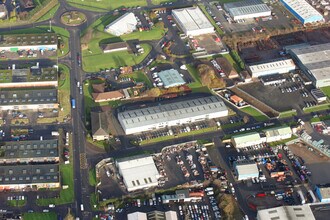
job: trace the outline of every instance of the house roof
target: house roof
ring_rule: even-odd
[[[106,92],[100,93],[93,93],[92,95],[95,102],[103,100],[108,100],[121,98],[125,96],[123,92],[121,91],[123,90],[117,90],[115,91]]]
[[[93,91],[96,93],[104,93],[105,87],[105,83],[101,83],[99,84],[92,84]]]
[[[105,44],[101,46],[103,51],[110,50],[125,48],[126,48],[127,50],[128,46],[126,42],[117,42],[115,43]]]
[[[105,112],[91,112],[92,134],[93,136],[97,136],[99,135],[103,136],[105,135],[109,135],[108,128],[108,124],[107,113]]]

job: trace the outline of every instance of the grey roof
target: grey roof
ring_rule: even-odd
[[[266,4],[259,0],[246,0],[244,1],[228,3],[225,3],[224,6],[226,10],[230,11],[231,15],[234,16],[246,15],[251,14],[259,13],[271,11],[269,7]]]
[[[109,135],[108,126],[108,121],[106,112],[91,112],[92,133],[93,137],[95,134],[96,136],[99,135],[103,136],[105,135]]]
[[[301,64],[302,64],[307,68],[309,72],[313,74],[313,75],[316,80],[320,80],[329,79],[330,77],[329,73],[330,71],[330,43],[325,43],[327,44],[322,44],[310,46],[307,46],[291,49],[291,53],[294,54]]]
[[[53,33],[47,33],[41,34],[24,34],[4,35],[0,35],[0,47],[4,47],[9,46],[13,47],[16,46],[40,45],[57,45],[58,41],[57,34]]]
[[[178,120],[190,117],[194,117],[199,116],[204,114],[208,114],[222,111],[227,110],[226,106],[221,99],[217,96],[209,96],[190,100],[188,100],[171,103],[163,104],[163,106],[160,102],[158,106],[148,107],[132,110],[122,112],[118,113],[118,117],[124,129],[132,128],[170,121]]]
[[[42,104],[53,103],[57,103],[57,90],[55,89],[49,89],[29,90],[23,89],[25,90],[4,90],[0,91],[0,105],[13,105],[34,104]]]
[[[55,138],[51,140],[45,140],[39,141],[41,140],[27,141],[22,141],[16,142],[18,141],[7,142],[1,143],[0,150],[0,159],[28,158],[45,157],[58,157],[58,142]],[[2,152],[3,150],[3,154],[1,154]]]
[[[279,80],[285,80],[285,77],[281,74],[272,74],[270,75],[260,76],[259,78],[264,82],[271,82]]]
[[[60,181],[59,174],[59,165],[55,164],[46,164],[42,165],[22,165],[4,166],[0,166],[0,185],[21,184],[41,183],[58,182]]]
[[[179,86],[185,84],[185,82],[181,76],[180,75],[178,71],[174,69],[168,69],[170,70],[165,70],[158,73],[159,78],[161,79],[163,83],[165,88]]]

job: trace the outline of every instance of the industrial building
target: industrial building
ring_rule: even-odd
[[[322,87],[330,86],[330,42],[325,44],[321,44],[310,46],[304,46],[297,48],[291,49],[289,52],[297,62],[300,68],[305,74],[313,83],[317,88]]]
[[[116,160],[116,165],[126,187],[128,192],[158,186],[158,180],[160,176],[153,159],[151,156],[141,155],[129,157]]]
[[[189,8],[176,9],[172,10],[172,13],[173,17],[182,31],[188,36],[196,36],[205,34],[214,33],[215,31],[213,26],[207,18],[203,13],[199,7],[187,7]]]
[[[312,96],[320,103],[321,102],[323,102],[327,100],[327,96],[321,91],[323,90],[317,89],[312,89],[311,92]]]
[[[264,3],[260,0],[245,0],[245,1],[226,3],[224,4],[224,8],[231,16],[234,20],[245,19],[261,17],[270,16],[271,14],[271,9]]]
[[[190,202],[197,201],[202,199],[204,195],[204,191],[202,190],[198,192],[191,192],[187,189],[183,189],[181,190],[177,190],[176,189],[175,194],[166,195],[166,194],[161,196],[163,204],[167,204],[173,202]]]
[[[286,79],[283,75],[279,74],[274,74],[270,75],[260,76],[259,78],[263,85],[271,85],[284,83],[286,80]]]
[[[0,90],[0,111],[9,110],[31,110],[52,109],[57,109],[59,104],[58,105],[57,89],[42,89],[44,90],[38,89],[40,90]]]
[[[161,211],[156,210],[145,213],[143,212],[136,212],[128,214],[127,217],[128,220],[178,220],[177,213],[176,211]]]
[[[290,127],[288,126],[283,126],[281,127],[273,128],[265,130],[264,130],[266,138],[266,142],[268,143],[282,140],[287,139],[292,137],[292,131]]]
[[[324,22],[324,19],[322,15],[312,6],[305,0],[280,0],[280,1],[289,12],[291,13],[303,24],[319,22]]]
[[[316,195],[320,201],[321,202],[330,202],[330,184],[324,184],[322,185],[316,185],[315,189],[316,193]]]
[[[28,34],[6,35],[0,35],[0,51],[5,51],[16,52],[20,50],[57,50],[58,44],[58,38],[56,34],[52,33],[46,33],[44,34]]]
[[[0,164],[16,164],[41,163],[50,162],[57,163],[59,160],[58,143],[56,139],[50,140],[44,140],[22,141],[18,141],[4,142],[0,144]]]
[[[263,139],[261,138],[259,133],[255,132],[251,132],[249,133],[236,135],[232,136],[231,140],[234,146],[234,147],[238,148],[242,148],[254,145],[261,144],[263,141]]]
[[[238,180],[244,180],[254,178],[258,178],[259,176],[259,172],[257,164],[256,165],[255,161],[235,161],[234,163],[234,167],[237,177]]]
[[[126,34],[131,33],[137,29],[137,27],[136,27],[138,22],[134,14],[135,13],[130,12],[123,15],[105,27],[104,31],[116,36],[120,36]]]
[[[173,69],[168,69],[170,70],[165,70],[158,73],[158,75],[161,81],[163,82],[164,88],[176,87],[177,86],[183,85],[186,83],[181,76],[177,70]]]
[[[304,219],[313,220],[317,219],[315,218],[311,208],[310,204],[304,204],[306,205],[286,206],[281,206],[273,208],[258,210],[257,215],[257,220],[270,220],[274,219],[278,220],[299,219]]]
[[[110,137],[108,125],[109,125],[108,116],[107,112],[91,112],[91,120],[92,136],[94,141],[99,141],[108,140]]]
[[[126,135],[127,134],[131,134],[163,128],[196,122],[216,118],[223,117],[228,115],[228,109],[219,96],[209,96],[190,100],[161,103],[157,103],[157,105],[150,107],[145,107],[132,110],[129,110],[118,113],[118,119]]]
[[[39,164],[37,165],[12,165],[0,166],[0,191],[9,190],[23,190],[28,188],[33,190],[44,188],[56,188],[60,187],[60,179],[59,164]]]
[[[38,63],[37,65],[30,68],[22,69],[10,69],[0,70],[0,88],[15,88],[36,87],[58,87],[58,73],[57,68],[53,67],[41,68]]]
[[[292,71],[296,69],[296,66],[293,60],[291,59],[283,59],[279,60],[275,60],[268,62],[258,64],[250,65],[248,67],[249,73],[250,71],[252,77],[255,78],[268,75],[279,74],[287,73]]]

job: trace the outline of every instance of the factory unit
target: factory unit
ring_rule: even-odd
[[[126,135],[127,134],[131,134],[163,128],[202,121],[215,118],[223,117],[228,115],[228,109],[219,96],[209,96],[190,100],[161,103],[153,106],[124,111],[118,113],[118,119]]]
[[[305,74],[313,83],[315,87],[320,88],[318,87],[323,87],[330,86],[330,42],[325,44],[321,44],[310,46],[303,46],[298,48],[294,48],[288,51],[296,61],[296,62],[300,68]]]
[[[273,208],[258,210],[257,216],[256,220],[279,220],[298,219],[315,220],[315,218],[309,203],[304,205],[286,206],[281,206]]]
[[[236,135],[232,136],[231,140],[234,146],[234,147],[238,148],[242,148],[254,145],[260,144],[265,141],[264,140],[264,139],[259,136],[261,135],[257,132],[251,132],[249,133]]]
[[[139,156],[128,157],[116,160],[116,165],[126,187],[128,192],[158,186],[158,180],[160,176],[153,159],[151,156],[141,155],[137,155]]]
[[[280,0],[280,1],[289,12],[291,13],[303,24],[319,22],[324,22],[324,17],[312,6],[305,0]]]
[[[330,202],[330,184],[324,184],[322,185],[316,185],[315,189],[316,193],[316,195],[320,201],[321,202],[328,202],[326,203]]]
[[[288,126],[283,126],[281,127],[273,128],[265,130],[264,130],[266,138],[266,142],[268,143],[282,140],[287,139],[292,137],[292,131],[290,127]]]
[[[172,13],[173,17],[182,31],[188,36],[195,36],[212,33],[215,33],[214,27],[203,13],[199,7],[187,7],[189,8],[176,9],[172,10]]]
[[[259,170],[257,164],[254,162],[256,161],[235,161],[234,163],[234,167],[237,177],[238,180],[244,180],[254,178],[258,178],[259,176]]]
[[[224,4],[224,8],[230,15],[234,20],[245,19],[255,18],[262,17],[271,16],[271,9],[264,3],[260,0],[245,0],[245,1],[226,3]]]
[[[177,70],[173,69],[168,69],[170,70],[165,70],[158,73],[159,78],[160,78],[164,85],[164,88],[176,87],[177,86],[183,85],[186,83],[181,76]]]
[[[283,75],[279,74],[274,74],[270,75],[260,76],[259,78],[263,85],[271,85],[284,83],[286,80],[286,79]]]
[[[16,52],[20,50],[57,50],[58,44],[58,38],[56,34],[52,33],[47,33],[45,34],[26,34],[4,35],[0,35],[0,51],[5,51]]]
[[[137,28],[137,20],[134,14],[135,13],[130,12],[123,15],[105,27],[104,31],[116,36],[119,36],[130,33],[136,30]]]
[[[296,68],[296,66],[293,60],[291,59],[283,59],[279,60],[275,60],[263,63],[261,63],[250,65],[248,67],[249,73],[250,71],[252,77],[255,78],[263,76],[271,75],[276,74],[281,74],[290,72],[295,70]]]

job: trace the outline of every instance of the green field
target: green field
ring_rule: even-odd
[[[326,96],[328,96],[329,99],[330,97],[330,86],[326,87],[324,87],[320,88]]]
[[[240,110],[250,115],[258,121],[265,121],[269,119],[266,115],[262,114],[261,112],[254,108],[249,106],[250,107],[245,107],[241,109]]]
[[[34,212],[36,213],[24,213],[23,215],[23,219],[26,220],[57,220],[57,214],[54,212],[44,213],[40,213]]]
[[[127,7],[146,6],[147,4],[146,0],[130,0],[126,1],[112,0],[83,0],[67,0],[68,3],[75,7],[76,7],[93,11],[105,12],[109,10],[113,10],[119,8]]]

